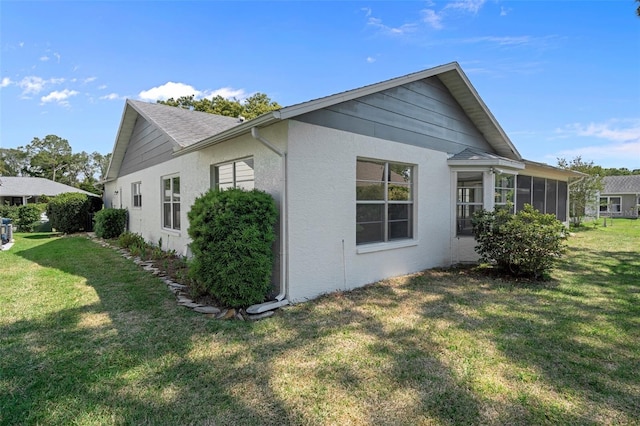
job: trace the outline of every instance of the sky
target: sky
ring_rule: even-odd
[[[193,94],[198,98],[220,95],[241,100],[257,92],[265,93],[284,107],[455,61],[459,63],[478,93],[524,158],[556,166],[558,158],[572,159],[578,156],[599,166],[640,169],[640,17],[635,16],[638,4],[632,0],[577,1],[564,0],[546,1],[457,0],[445,1],[141,1],[28,1],[0,0],[0,148],[16,148],[51,134],[67,139],[74,151],[111,153],[127,98],[148,101]]]

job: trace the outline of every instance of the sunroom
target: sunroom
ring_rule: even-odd
[[[566,224],[568,223],[568,181],[570,177],[575,177],[575,173],[546,165],[525,160],[518,161],[483,152],[467,149],[447,159],[451,172],[452,186],[455,192],[454,198],[455,205],[452,210],[453,235],[452,254],[454,261],[474,261],[476,257],[473,248],[475,244],[472,229],[472,220],[474,213],[482,209],[492,210],[497,207],[510,205],[513,212],[521,211],[527,203],[539,211],[555,215],[557,219]]]

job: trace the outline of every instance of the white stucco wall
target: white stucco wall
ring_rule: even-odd
[[[210,165],[253,156],[255,172],[255,186],[271,194],[278,200],[280,191],[280,157],[249,135],[241,137],[195,152],[176,157],[164,163],[120,177],[116,181],[105,184],[105,195],[106,207],[125,208],[129,211],[129,231],[142,235],[146,241],[156,245],[161,237],[164,250],[173,250],[182,255],[189,255],[188,246],[190,239],[187,232],[188,226],[187,212],[194,202],[196,198],[208,190],[210,186]],[[180,175],[181,195],[181,227],[179,231],[162,228],[162,178],[174,174]],[[286,139],[286,126],[282,124],[264,130],[264,136],[277,145],[284,147]],[[141,182],[142,208],[134,208],[133,204],[131,186],[133,182]]]
[[[288,175],[289,219],[289,299],[295,302],[306,300],[327,292],[350,289],[390,277],[418,271],[426,268],[449,265],[451,249],[451,198],[450,173],[445,153],[293,121],[289,121],[289,166]],[[356,246],[356,190],[356,162],[359,157],[414,164],[415,224],[414,239],[392,243]]]

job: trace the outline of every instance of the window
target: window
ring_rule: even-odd
[[[515,175],[500,173],[495,173],[495,185],[494,189],[495,199],[495,206],[504,206],[509,203],[513,203],[514,199],[515,187]]]
[[[136,183],[132,183],[132,187],[133,207],[140,208],[142,207],[142,205],[141,182],[134,182]]]
[[[456,202],[457,216],[457,235],[472,235],[472,220],[474,213],[483,208],[483,172],[457,172],[457,198]]]
[[[165,177],[162,182],[163,188],[163,227],[166,228],[176,230],[180,230],[180,176]]]
[[[402,164],[371,160],[357,160],[356,177],[356,244],[364,244],[413,238],[413,166]]]
[[[247,158],[249,159],[240,160],[225,164],[212,166],[211,177],[212,178],[211,187],[220,190],[231,188],[240,188],[248,190],[254,189],[254,163],[252,158]]]
[[[621,197],[617,197],[600,197],[600,213],[621,213]]]

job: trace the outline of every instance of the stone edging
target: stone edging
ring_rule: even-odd
[[[275,311],[269,311],[259,314],[252,315],[247,313],[244,309],[224,308],[222,309],[215,306],[205,305],[200,304],[191,299],[188,294],[184,292],[187,286],[173,281],[165,272],[154,266],[152,261],[145,261],[138,257],[132,256],[127,250],[109,243],[88,233],[89,238],[103,247],[110,248],[121,254],[126,259],[132,260],[135,264],[158,278],[166,284],[168,289],[176,296],[177,304],[184,307],[211,318],[224,320],[228,319],[247,320],[252,320],[254,321],[267,318],[273,315]]]

